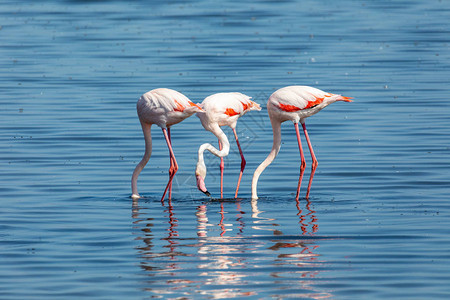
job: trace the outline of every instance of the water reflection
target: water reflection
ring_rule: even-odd
[[[311,202],[307,198],[305,207],[307,212],[306,211],[306,215],[302,210],[300,206],[300,202],[297,198],[296,201],[296,206],[298,211],[297,216],[299,216],[300,221],[299,222],[301,230],[303,235],[308,235],[306,234],[314,235],[318,230],[317,218],[315,215],[316,212],[311,208]],[[310,219],[310,221],[307,220]]]
[[[165,239],[168,241],[168,245],[165,247],[169,248],[169,253],[172,253],[171,257],[173,260],[173,253],[175,252],[176,248],[179,243],[178,243],[176,238],[179,236],[178,232],[176,229],[178,221],[175,216],[172,204],[172,201],[169,199],[168,205],[166,210],[163,211],[166,212],[169,219],[168,224],[169,224],[168,233],[168,237]]]
[[[138,240],[142,240],[144,245],[141,245],[136,248],[141,257],[140,266],[145,270],[152,271],[153,267],[147,265],[147,258],[145,257],[145,253],[151,253],[153,246],[153,236],[152,229],[154,225],[153,223],[154,219],[149,217],[140,219],[142,218],[140,217],[145,215],[145,213],[141,212],[141,209],[138,204],[138,200],[133,200],[132,210],[133,226],[133,230],[139,230],[142,232],[134,239]],[[143,225],[140,224],[143,223]]]
[[[297,276],[296,282],[291,287],[292,289],[303,292],[293,294],[289,294],[289,297],[317,299],[323,299],[332,297],[331,293],[324,291],[317,292],[316,281],[312,280],[320,275],[321,270],[326,262],[320,259],[320,255],[316,252],[319,246],[313,238],[318,230],[318,219],[312,207],[312,203],[307,199],[299,201],[297,194],[296,199],[297,214],[299,221],[301,235],[311,237],[311,239],[290,240],[286,241],[283,239],[278,240],[276,239],[270,240],[273,244],[268,249],[278,253],[272,264],[274,270],[269,275],[274,278],[274,282],[284,279],[295,277]],[[280,224],[274,223],[275,219],[260,216],[263,212],[258,209],[258,200],[253,199],[251,203],[252,211],[252,217],[255,219],[253,228],[259,230],[269,230],[273,232],[273,235],[282,237],[285,236],[280,229],[271,229],[269,225],[276,226]],[[294,266],[298,267],[299,270],[286,272],[284,268],[290,268]],[[279,295],[272,295],[281,298],[286,296],[284,293]],[[313,173],[311,174],[308,190],[309,190]],[[306,203],[303,210],[301,209],[302,203]]]
[[[295,202],[295,209],[289,218],[276,218],[276,213],[259,209],[258,200],[246,201],[216,201],[202,202],[193,209],[178,208],[171,200],[165,205],[158,203],[157,207],[146,208],[155,204],[133,202],[132,210],[133,228],[137,241],[142,241],[136,248],[141,268],[147,276],[144,289],[156,295],[169,294],[173,297],[183,297],[197,295],[203,295],[213,298],[231,298],[257,295],[282,297],[289,296],[323,299],[331,296],[328,292],[322,291],[317,286],[317,278],[323,270],[325,263],[318,252],[320,239],[314,238],[318,231],[318,218],[311,202],[303,199]],[[284,232],[284,228],[291,231],[293,226],[286,226],[286,222],[291,225],[294,219],[299,224],[297,233]],[[266,277],[265,282],[260,282],[261,275]],[[293,290],[296,294],[288,294]],[[271,279],[267,281],[268,273]]]
[[[295,201],[297,210],[296,214],[299,218],[299,222],[301,233],[302,235],[306,235],[313,236],[317,233],[318,229],[318,217],[314,214],[316,213],[312,208],[312,204],[309,199],[305,199],[301,201],[297,199]],[[258,199],[252,199],[251,202],[253,224],[257,224],[251,227],[254,229],[261,230],[265,230],[272,231],[274,235],[284,235],[279,229],[275,229],[271,227],[281,226],[279,224],[272,222],[276,220],[273,218],[263,217],[259,215],[265,211],[260,211],[258,207]],[[301,208],[303,202],[304,204],[304,209]],[[261,226],[261,224],[265,224],[269,226]]]
[[[207,202],[198,206],[196,214],[197,220],[198,252],[199,263],[196,265],[199,270],[199,276],[204,279],[203,284],[205,289],[200,293],[204,295],[212,295],[216,298],[232,298],[245,296],[256,295],[256,291],[243,291],[241,287],[250,284],[248,280],[248,275],[245,271],[249,262],[245,256],[250,250],[248,244],[239,242],[236,238],[242,234],[244,225],[242,214],[246,214],[240,210],[240,202],[232,203],[220,202],[218,211],[212,210],[208,212],[208,207]],[[235,234],[228,234],[233,232],[232,228],[234,224],[228,222],[226,216],[230,213],[225,210],[225,204],[230,204],[235,207],[238,212],[235,219],[239,229]],[[217,225],[211,224],[207,213],[214,214],[218,214],[219,216]],[[214,236],[208,237],[208,233],[217,234],[217,228],[219,236]],[[210,205],[216,209],[217,205]]]

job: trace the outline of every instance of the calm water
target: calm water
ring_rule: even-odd
[[[448,299],[450,295],[450,119],[450,24],[450,3],[446,1],[257,1],[243,5],[243,1],[171,1],[152,5],[138,1],[5,1],[0,6],[0,299],[86,299],[213,298],[388,299]],[[168,152],[161,132],[155,127],[152,159],[139,178],[139,190],[146,198],[134,203],[130,198],[130,176],[143,153],[144,142],[134,106],[140,94],[157,87],[172,87],[198,102],[214,92],[235,91],[245,92],[264,107],[268,97],[275,89],[292,84],[309,85],[356,98],[353,103],[335,103],[306,122],[319,162],[308,201],[305,197],[309,168],[305,173],[299,202],[295,201],[299,169],[299,157],[294,128],[289,122],[282,125],[283,143],[279,157],[260,177],[258,202],[250,200],[251,174],[271,149],[271,129],[266,110],[249,113],[239,121],[238,131],[247,161],[239,200],[209,200],[195,189],[194,171],[198,146],[205,142],[217,143],[213,135],[203,129],[195,116],[172,128],[172,138],[180,169],[175,178],[173,201],[159,202],[168,177]],[[232,198],[241,162],[230,129],[225,129],[233,145],[225,163],[225,198]],[[207,186],[216,198],[219,194],[219,160],[208,154]]]

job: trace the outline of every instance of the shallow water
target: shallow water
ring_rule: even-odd
[[[450,4],[446,1],[337,1],[256,1],[247,5],[234,1],[216,2],[206,1],[175,1],[150,5],[143,1],[124,3],[117,1],[57,1],[31,2],[2,1],[0,5],[0,230],[0,298],[5,299],[102,299],[193,298],[225,298],[440,299],[450,298],[449,175],[450,160],[449,83],[450,74],[449,25]],[[217,143],[212,134],[204,131],[195,115],[172,128],[172,141],[180,169],[175,178],[172,201],[159,202],[168,178],[168,152],[160,129],[153,127],[154,146],[151,160],[139,178],[139,191],[146,198],[133,202],[130,198],[130,175],[142,156],[144,144],[134,106],[141,93],[157,87],[169,87],[180,91],[196,102],[215,92],[236,91],[246,93],[263,106],[263,112],[250,112],[238,121],[238,133],[247,161],[238,201],[232,199],[241,161],[230,129],[225,129],[231,143],[230,155],[225,159],[225,199],[219,201],[218,159],[207,154],[208,175],[205,182],[215,199],[205,198],[195,187],[194,171],[198,146],[205,142]],[[353,103],[334,103],[306,122],[319,164],[312,182],[309,199],[305,198],[309,177],[310,158],[304,142],[308,167],[304,175],[299,201],[295,200],[299,174],[299,157],[294,127],[286,122],[282,127],[283,142],[279,156],[259,178],[259,201],[250,201],[251,175],[271,149],[272,133],[264,103],[275,89],[292,84],[312,85],[323,90],[356,98]]]

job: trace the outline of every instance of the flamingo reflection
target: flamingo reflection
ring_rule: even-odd
[[[139,205],[137,201],[133,202],[132,210],[133,226],[138,241],[142,241],[144,245],[136,247],[140,261],[140,266],[148,276],[146,290],[153,295],[170,297],[204,295],[210,298],[226,298],[250,296],[263,296],[263,292],[250,287],[262,276],[273,280],[273,295],[285,288],[304,291],[298,297],[316,299],[330,297],[329,293],[320,289],[315,279],[323,268],[324,262],[318,252],[319,246],[315,237],[318,231],[318,218],[311,201],[297,201],[295,205],[288,201],[294,211],[288,217],[278,218],[272,210],[263,211],[267,204],[254,200],[250,202],[243,201],[211,201],[198,204],[188,215],[181,215],[181,211],[169,201],[163,206],[159,200],[156,207],[148,208],[144,205]],[[298,221],[298,226],[294,224],[295,234],[288,235],[284,227],[289,220],[288,229],[292,229],[292,218]],[[196,230],[196,236],[192,237],[192,229]],[[194,223],[188,221],[190,215]],[[184,236],[182,232],[187,233],[188,237]]]
[[[174,259],[175,257],[174,253],[178,244],[177,239],[179,235],[177,230],[175,229],[178,225],[178,221],[176,218],[173,209],[172,202],[169,198],[167,209],[163,211],[168,214],[169,220],[168,222],[170,226],[169,227],[168,231],[169,231],[167,239],[168,243],[167,247],[170,249],[169,253],[171,253],[171,259]],[[176,267],[174,264],[174,268]]]
[[[137,240],[142,240],[145,245],[136,247],[142,259],[140,263],[141,268],[145,270],[149,271],[153,270],[153,267],[147,264],[147,260],[146,253],[151,253],[154,246],[153,243],[153,236],[152,229],[154,225],[153,222],[153,218],[146,217],[146,213],[142,211],[137,200],[133,199],[132,206],[133,230],[140,230],[142,233],[134,239]],[[141,225],[142,222],[145,225]]]
[[[270,275],[275,278],[281,278],[286,277],[286,272],[281,266],[292,267],[293,264],[299,267],[298,271],[292,271],[288,272],[299,274],[302,279],[298,282],[303,290],[308,290],[309,292],[295,295],[299,298],[323,299],[332,297],[332,294],[325,291],[321,292],[317,292],[317,287],[314,286],[315,282],[310,280],[317,276],[320,272],[320,267],[325,263],[315,251],[320,247],[315,242],[314,237],[318,230],[318,219],[312,207],[311,202],[307,199],[303,210],[297,194],[296,199],[297,214],[299,221],[301,235],[309,238],[302,239],[295,238],[288,240],[275,238],[271,241],[275,243],[267,248],[275,252],[280,252],[275,261],[276,269],[281,271],[272,272]],[[257,224],[251,228],[258,230],[272,231],[274,236],[278,236],[282,237],[284,235],[281,229],[273,229],[274,226],[281,227],[280,224],[274,223],[275,219],[262,216],[265,212],[258,209],[258,199],[252,199],[251,203],[253,223]]]
[[[312,208],[312,204],[309,199],[305,199],[306,201],[305,207],[306,211],[304,212],[301,208],[301,203],[297,198],[296,200],[297,215],[299,218],[299,222],[302,235],[307,235],[314,236],[318,229],[318,219],[315,213],[316,213]],[[256,226],[252,226],[253,229],[260,230],[267,230],[272,231],[274,235],[283,235],[282,231],[278,229],[274,229],[271,227],[280,227],[280,224],[274,223],[275,219],[273,218],[263,217],[260,215],[266,211],[260,211],[258,207],[258,199],[252,199],[251,202],[253,223]],[[267,225],[262,227],[261,224]],[[306,221],[310,219],[309,223]]]
[[[219,237],[208,237],[208,230],[215,233],[214,226],[208,217],[208,206],[204,204],[198,206],[196,214],[197,220],[197,235],[199,238],[199,244],[198,252],[201,263],[196,267],[204,271],[199,274],[205,279],[204,285],[211,286],[226,286],[226,288],[217,288],[213,290],[203,291],[204,294],[213,294],[215,298],[229,298],[256,295],[256,292],[245,292],[239,287],[247,284],[246,279],[247,276],[245,272],[240,272],[237,270],[245,270],[248,263],[242,256],[249,251],[248,246],[244,243],[236,243],[236,237],[243,233],[245,224],[242,220],[242,211],[239,202],[236,202],[238,214],[236,219],[239,229],[236,233],[236,236],[227,236],[227,232],[232,232],[231,228],[234,224],[226,222],[226,214],[224,202],[220,202],[220,210],[216,211],[220,216],[217,224],[219,231]],[[234,286],[232,289],[228,286]]]
[[[306,201],[305,207],[308,212],[304,214],[300,206],[300,201],[296,199],[296,206],[298,211],[297,216],[299,216],[300,221],[299,219],[300,228],[302,232],[303,235],[314,235],[318,230],[317,218],[315,215],[316,212],[311,208],[311,202],[307,198]],[[312,221],[306,222],[309,217]],[[308,231],[309,226],[311,229],[309,233]]]
[[[155,251],[155,246],[153,242],[155,234],[153,232],[153,227],[155,227],[155,219],[151,217],[147,217],[148,213],[148,208],[141,207],[136,199],[133,200],[132,208],[133,229],[137,230],[138,229],[142,232],[140,236],[136,237],[136,240],[141,240],[144,242],[144,246],[140,246],[136,247],[142,259],[141,266],[144,270],[151,271],[157,269],[161,270],[161,268],[149,264],[156,258],[168,257],[175,262],[167,264],[164,269],[166,271],[179,269],[178,264],[176,262],[176,257],[186,255],[180,252],[177,252],[177,248],[179,243],[177,240],[179,235],[177,230],[178,222],[174,212],[171,200],[169,200],[167,207],[162,206],[164,212],[168,218],[167,224],[169,224],[167,229],[168,233],[166,238],[160,238],[167,241],[167,245],[163,246],[163,248],[167,248],[167,251],[159,252]]]

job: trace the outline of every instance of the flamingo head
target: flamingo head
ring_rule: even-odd
[[[211,195],[206,188],[204,180],[206,176],[206,167],[204,163],[202,162],[200,162],[197,164],[196,173],[197,188],[202,192],[208,196],[210,197]]]

